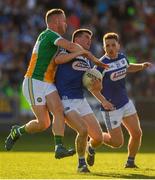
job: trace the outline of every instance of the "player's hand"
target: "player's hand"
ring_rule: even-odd
[[[102,101],[102,105],[105,110],[109,110],[110,111],[115,110],[115,108],[113,104],[106,100],[105,99],[103,103]]]
[[[89,51],[85,50],[86,49],[82,49],[76,53],[80,54],[79,55],[87,56],[87,55]]]
[[[104,63],[102,63],[101,67],[104,69],[109,69],[109,65]]]
[[[142,62],[142,69],[144,69],[148,68],[152,66],[152,64],[148,62],[144,62],[143,64]]]
[[[98,66],[102,67],[104,69],[108,69],[109,67],[109,65],[107,64],[102,63],[99,59],[95,57],[92,53],[88,51],[88,53],[86,55],[87,58],[90,59],[93,63],[94,61],[94,65],[95,64]]]

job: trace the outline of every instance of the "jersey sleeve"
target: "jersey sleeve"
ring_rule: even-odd
[[[127,57],[124,55],[124,59],[125,58],[127,63],[127,67],[129,67],[130,63]]]
[[[59,39],[63,39],[62,36],[61,37],[58,33],[52,32],[50,35],[50,40],[52,44],[56,45],[56,44]]]

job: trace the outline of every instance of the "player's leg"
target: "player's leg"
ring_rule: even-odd
[[[63,105],[64,107],[66,119],[66,121],[70,127],[71,126],[77,133],[77,136],[75,142],[78,155],[78,172],[90,172],[88,168],[87,167],[85,159],[85,154],[87,139],[88,135],[87,131],[87,127],[85,123],[82,118],[81,113],[79,110],[80,105],[81,107],[81,101],[82,103],[83,99],[68,99],[66,100],[62,100]]]
[[[128,131],[130,136],[128,144],[128,159],[126,164],[126,168],[132,168],[137,167],[134,162],[135,158],[136,155],[140,147],[141,143],[142,135],[142,131],[140,125],[139,119],[137,113],[132,115],[131,115],[127,117],[124,117],[123,120],[123,124]]]
[[[88,141],[87,151],[88,153],[87,158],[87,162],[89,166],[93,166],[94,165],[95,157],[95,148],[96,148],[100,145],[102,144],[102,130],[99,123],[96,118],[94,114],[93,113],[89,113],[91,114],[88,114],[84,116],[83,117],[84,120],[87,126],[88,130],[88,134],[90,138],[89,143]]]
[[[61,101],[57,91],[56,90],[46,96],[48,110],[50,111],[53,116],[53,120],[52,129],[54,135],[55,145],[55,158],[61,159],[60,158],[71,156],[75,154],[75,150],[74,149],[70,149],[68,151],[63,145],[63,141],[65,125],[64,113],[64,109]]]
[[[32,120],[26,124],[22,126],[16,126],[18,125],[13,126],[10,133],[5,142],[5,147],[7,150],[11,150],[14,144],[19,138],[21,136],[26,133],[30,134],[43,131],[49,127],[50,125],[50,120],[49,115],[47,109],[45,105],[39,105],[41,106],[36,105],[38,106],[32,106],[33,111],[36,117],[36,119]]]
[[[78,112],[74,111],[68,111],[70,112],[66,113],[66,121],[69,126],[77,132],[76,140],[75,141],[76,149],[78,156],[78,172],[89,172],[88,168],[87,167],[85,159],[85,154],[87,142],[88,133],[87,131],[87,127],[85,123],[81,117]]]
[[[39,81],[39,83],[34,80],[34,81],[31,79],[25,79],[23,83],[24,90],[24,94],[28,101],[31,106],[31,108],[33,112],[36,117],[37,118],[24,125],[20,127],[21,126],[13,126],[10,133],[5,142],[5,147],[7,150],[11,150],[14,144],[19,138],[19,137],[25,133],[34,133],[39,132],[44,130],[50,126],[50,120],[46,105],[45,106],[46,100],[45,102],[45,97],[42,91],[43,91],[44,87],[44,83]],[[42,84],[42,88],[40,91],[36,91],[38,87],[40,87]]]
[[[78,109],[82,116],[84,121],[86,124],[88,129],[88,133],[90,138],[90,140],[87,147],[88,154],[87,157],[87,162],[91,167],[94,163],[95,155],[95,148],[101,144],[102,142],[102,131],[100,126],[91,108],[86,99],[85,97],[81,102],[81,103]]]
[[[107,134],[105,131],[103,134],[103,143],[114,148],[118,148],[122,146],[124,142],[124,139],[121,127],[121,123],[123,115],[123,111],[121,107],[120,109],[112,111],[103,111],[102,113],[103,119],[105,123],[106,127],[108,131]]]
[[[124,143],[124,137],[123,135],[121,126],[117,127],[113,129],[108,130],[107,134],[106,132],[103,132],[103,142],[104,144],[109,146],[113,148],[120,148]]]
[[[128,131],[130,136],[130,138],[128,144],[128,159],[125,167],[128,168],[133,168],[137,167],[134,162],[135,158],[136,155],[138,151],[141,144],[142,132],[140,125],[139,119],[134,105],[132,101],[130,99],[129,102],[124,106],[123,123],[123,124]]]

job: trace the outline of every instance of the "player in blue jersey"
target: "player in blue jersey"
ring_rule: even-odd
[[[137,168],[134,161],[141,144],[142,135],[142,131],[140,125],[139,118],[136,111],[135,107],[131,100],[128,97],[127,92],[125,86],[125,77],[128,72],[134,72],[141,71],[151,66],[151,63],[147,62],[142,63],[138,64],[130,64],[127,59],[125,55],[119,52],[120,49],[119,38],[118,34],[114,33],[106,33],[103,38],[103,45],[105,52],[105,56],[101,57],[100,61],[109,65],[109,69],[105,70],[99,67],[97,68],[100,72],[104,74],[103,83],[103,88],[101,92],[104,97],[114,105],[115,110],[111,111],[107,111],[103,106],[102,109],[102,113],[108,132],[109,133],[103,133],[103,139],[104,143],[112,147],[120,147],[124,144],[124,139],[121,127],[121,124],[126,128],[130,136],[128,147],[128,158],[127,162],[125,166],[127,168]]]
[[[55,63],[59,64],[57,69],[56,76],[56,86],[63,103],[65,115],[67,119],[66,120],[67,124],[77,132],[76,145],[78,156],[79,161],[78,168],[78,172],[89,172],[85,159],[85,154],[88,134],[90,138],[88,150],[89,154],[87,158],[88,165],[92,165],[92,161],[94,157],[94,148],[95,148],[102,143],[102,130],[87,101],[84,97],[82,81],[83,74],[87,69],[91,68],[91,66],[88,59],[81,54],[86,53],[88,57],[91,56],[89,52],[71,53],[63,49],[55,59]],[[87,50],[90,48],[92,33],[89,29],[78,29],[73,33],[72,37],[72,41],[80,45]],[[111,109],[112,105],[104,99],[102,103],[105,108]],[[65,61],[69,61],[68,63],[62,64],[62,59]]]

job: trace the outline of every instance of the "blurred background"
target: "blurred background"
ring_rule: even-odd
[[[153,67],[144,71],[128,75],[127,80],[127,88],[129,95],[134,101],[140,117],[143,128],[147,128],[155,127],[155,39],[155,0],[139,0],[135,1],[129,0],[7,0],[3,1],[0,1],[0,131],[3,131],[8,128],[13,124],[22,124],[32,118],[32,114],[29,106],[22,95],[21,88],[24,75],[29,61],[33,46],[40,32],[45,29],[45,25],[44,18],[47,10],[54,8],[62,8],[65,12],[67,17],[68,29],[64,37],[70,40],[72,32],[78,28],[88,28],[92,30],[94,35],[93,36],[91,51],[99,58],[103,55],[102,38],[104,34],[110,31],[120,34],[122,50],[127,56],[129,61],[135,63],[140,63],[146,61],[153,63]],[[96,100],[87,94],[88,99],[96,114],[99,120],[103,121],[98,111],[99,109],[99,105]]]

